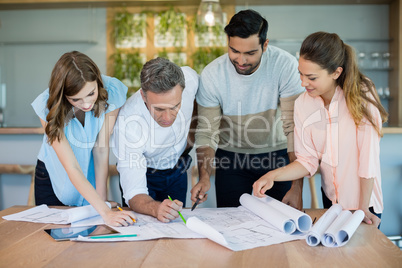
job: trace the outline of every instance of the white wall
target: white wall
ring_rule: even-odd
[[[257,11],[266,18],[269,24],[268,37],[276,39],[303,39],[309,34],[318,31],[325,31],[337,33],[344,39],[361,39],[388,38],[388,5],[298,5],[290,6],[248,6],[249,9],[253,9]],[[245,9],[245,6],[237,6],[236,12]]]
[[[101,8],[93,9],[75,9],[17,10],[0,11],[0,83],[6,84],[7,94],[7,107],[5,113],[5,121],[8,127],[22,126],[39,127],[40,123],[36,115],[32,111],[30,104],[37,96],[48,87],[51,72],[56,62],[63,53],[75,50],[85,53],[93,59],[102,72],[106,73],[106,10]]]

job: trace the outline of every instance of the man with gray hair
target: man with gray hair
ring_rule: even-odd
[[[188,154],[192,147],[194,138],[194,131],[189,131],[195,107],[194,102],[198,88],[199,80],[198,74],[189,67],[180,67],[164,58],[157,58],[149,61],[144,65],[141,74],[141,89],[128,99],[121,109],[115,125],[112,139],[113,151],[118,160],[117,168],[120,174],[120,182],[125,203],[136,212],[153,216],[162,222],[168,222],[178,217],[178,213],[185,204],[187,188],[187,171],[191,162],[191,158]],[[174,201],[169,200],[168,196],[172,197]]]

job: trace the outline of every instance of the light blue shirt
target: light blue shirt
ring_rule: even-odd
[[[121,82],[118,79],[102,75],[104,86],[108,93],[108,101],[109,106],[107,110],[98,117],[95,117],[92,111],[85,113],[85,122],[84,127],[77,118],[71,119],[65,127],[64,132],[67,139],[81,168],[83,173],[90,183],[95,187],[95,178],[94,163],[92,151],[97,138],[98,134],[102,127],[105,118],[105,114],[121,107],[125,102],[128,88]],[[53,189],[57,197],[63,204],[71,206],[81,206],[89,204],[77,190],[71,182],[65,170],[52,146],[47,143],[46,133],[43,138],[43,143],[39,152],[38,159],[45,163],[46,168],[49,174]],[[49,95],[49,89],[47,89],[37,97],[31,105],[37,114],[42,120],[46,121],[46,117],[49,111],[46,106]]]

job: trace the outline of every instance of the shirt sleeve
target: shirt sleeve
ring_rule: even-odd
[[[136,115],[130,116],[119,115],[115,125],[112,137],[112,149],[118,161],[117,166],[120,176],[120,180],[123,191],[123,196],[127,204],[130,199],[139,194],[148,194],[147,181],[146,177],[147,165],[146,159],[144,155],[147,134],[142,134],[148,132],[146,122]]]
[[[298,71],[298,64],[296,59],[291,55],[285,54],[281,56],[283,61],[277,61],[281,68],[278,68],[280,72],[279,85],[279,90],[280,98],[287,98],[293,96],[297,96],[306,90],[301,86],[300,75]]]
[[[299,95],[300,94],[292,96],[285,98],[280,98],[281,114],[281,119],[283,123],[283,129],[284,133],[287,138],[287,148],[288,152],[293,152],[294,150],[294,125],[295,127],[294,120],[294,107],[295,101]]]
[[[280,101],[281,117],[283,124],[283,129],[284,133],[287,138],[287,146],[288,152],[294,152],[294,122],[293,118],[294,110],[294,103],[297,98],[301,93],[305,91],[301,84],[300,77],[298,71],[298,64],[295,58],[291,55],[287,53],[282,53],[277,63],[279,65],[276,72],[279,72],[279,91]]]
[[[195,139],[196,147],[208,146],[216,150],[218,146],[219,140],[219,128],[222,116],[222,112],[219,100],[212,92],[214,92],[214,86],[211,79],[208,79],[208,75],[205,71],[201,75],[199,89],[196,96],[196,100],[198,104],[198,122],[196,131],[195,135]]]
[[[319,165],[319,157],[318,152],[315,148],[314,143],[311,137],[311,124],[305,124],[302,115],[303,102],[299,99],[304,96],[302,95],[295,101],[294,116],[295,127],[294,130],[294,144],[295,154],[297,158],[296,160],[306,168],[312,177],[316,172]]]
[[[104,86],[108,93],[108,101],[107,101],[109,105],[107,110],[106,113],[107,113],[119,108],[125,103],[128,89],[121,81],[116,78],[111,77],[104,75],[102,75],[102,79],[104,84]]]
[[[46,122],[46,117],[49,112],[49,111],[47,108],[47,103],[49,96],[49,89],[47,89],[37,97],[31,104],[35,112],[42,120]]]
[[[198,91],[199,85],[199,76],[196,71],[191,68],[187,66],[182,67],[182,69],[185,78],[185,90],[191,91],[189,93],[193,96],[195,96]]]
[[[365,118],[361,122],[357,129],[357,142],[359,153],[359,163],[358,176],[365,178],[371,178],[376,177],[380,172],[380,159],[379,161],[380,153],[380,136],[375,129],[371,123]],[[379,110],[375,106],[370,103],[368,107],[371,114],[375,123],[379,126],[381,131],[382,122]]]
[[[198,121],[195,136],[195,141],[196,147],[207,146],[211,147],[216,151],[219,141],[219,128],[222,115],[221,111],[220,106],[214,107],[204,107],[198,104]]]
[[[197,103],[198,103],[204,107],[213,107],[220,106],[220,102],[217,96],[216,97],[216,92],[219,92],[218,91],[215,87],[217,86],[212,82],[214,81],[213,76],[209,74],[209,70],[204,69],[204,70],[201,74],[199,86],[199,89],[197,93],[196,98]]]

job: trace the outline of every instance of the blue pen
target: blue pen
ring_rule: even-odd
[[[180,212],[178,210],[178,213],[181,218],[186,225],[186,221]],[[168,195],[169,200],[173,201],[171,197]]]
[[[130,237],[137,237],[137,234],[129,234],[125,235],[110,235],[98,236],[94,236],[88,237],[91,239],[98,239],[111,238],[115,238]]]

